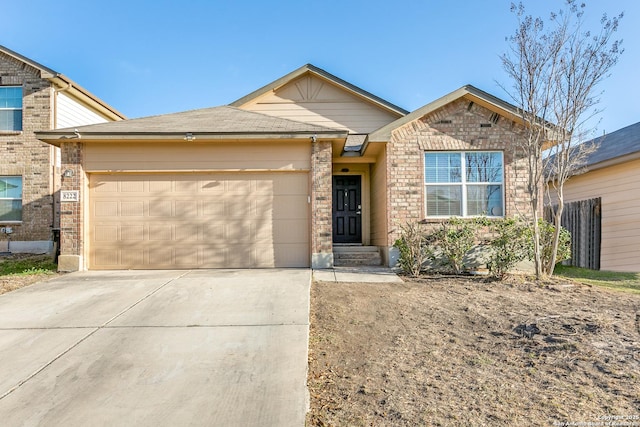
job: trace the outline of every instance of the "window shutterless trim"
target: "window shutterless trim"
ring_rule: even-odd
[[[430,215],[428,211],[427,186],[454,186],[461,187],[461,212],[460,217],[466,217],[471,218],[484,216],[496,218],[504,217],[506,208],[505,189],[504,152],[499,150],[453,150],[449,151],[441,150],[435,151],[425,150],[423,158],[424,195],[425,199],[424,203],[425,215],[426,219],[446,219],[456,215]],[[500,154],[501,181],[471,182],[467,182],[467,174],[466,155],[475,153],[496,153]],[[501,190],[501,215],[480,214],[468,215],[468,205],[467,188],[474,186],[490,186],[488,185],[500,186]],[[460,154],[460,160],[461,178],[459,182],[427,182],[427,166],[426,157],[430,154]]]
[[[22,85],[0,85],[0,93],[2,88],[9,88],[20,89],[20,97],[14,99],[19,100],[19,106],[3,107],[0,101],[0,111],[20,111],[20,120],[18,124],[18,128],[13,127],[13,128],[0,129],[0,133],[11,132],[23,132],[23,123],[24,117],[23,112],[24,106],[23,104],[24,90]],[[1,96],[0,100],[3,99]]]

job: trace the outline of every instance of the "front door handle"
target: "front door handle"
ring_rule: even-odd
[[[357,211],[356,213],[357,215],[361,215],[361,211]]]

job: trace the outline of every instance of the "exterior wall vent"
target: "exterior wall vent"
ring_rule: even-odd
[[[436,123],[439,124],[451,124],[452,122],[452,120],[446,119],[442,119],[444,120],[440,120]]]
[[[492,124],[490,123],[481,123],[480,126],[482,128],[488,128],[492,127]]]
[[[490,116],[490,120],[493,124],[497,124],[500,118],[500,115],[498,113],[494,113]]]
[[[468,105],[467,110],[470,111],[471,111],[472,107],[473,107],[474,103],[472,100]]]

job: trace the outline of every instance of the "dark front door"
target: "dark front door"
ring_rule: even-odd
[[[333,243],[362,243],[362,220],[361,181],[361,176],[355,175],[350,175],[346,176],[333,176]]]

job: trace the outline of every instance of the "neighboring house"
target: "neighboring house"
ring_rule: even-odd
[[[63,179],[60,270],[147,268],[298,267],[328,268],[334,266],[334,252],[372,249],[381,255],[383,265],[396,263],[395,243],[401,221],[420,220],[436,223],[450,216],[510,216],[527,210],[525,160],[513,157],[513,142],[521,128],[514,106],[468,85],[411,113],[311,65],[307,65],[227,106],[81,127],[38,132],[38,138],[62,149],[63,170],[70,171]]]
[[[640,122],[586,142],[596,144],[597,148],[587,159],[584,173],[570,178],[564,186],[565,211],[576,211],[573,215],[564,215],[563,225],[574,230],[574,257],[581,257],[588,261],[590,255],[596,258],[593,266],[577,264],[581,266],[612,271],[640,272]]]
[[[43,253],[52,250],[52,230],[59,227],[59,218],[57,196],[60,186],[60,151],[57,147],[45,144],[35,137],[34,131],[55,128],[63,128],[124,119],[124,116],[63,75],[0,45],[0,228],[12,230],[10,248],[12,252],[26,252]],[[7,235],[0,232],[0,251],[4,251],[7,244]]]

